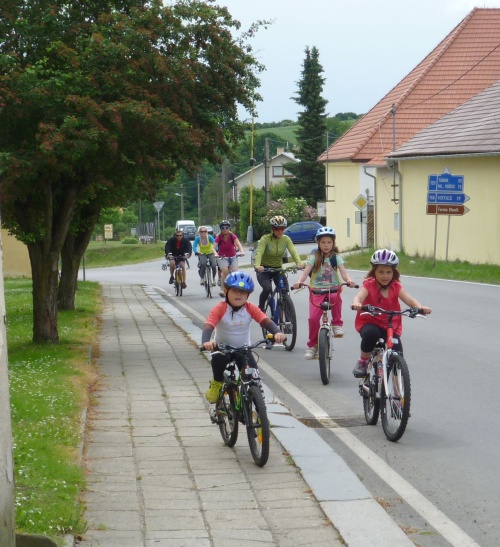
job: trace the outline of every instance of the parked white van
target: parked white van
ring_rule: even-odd
[[[175,229],[184,231],[185,236],[190,240],[194,240],[196,235],[196,228],[195,224],[193,220],[177,220]]]

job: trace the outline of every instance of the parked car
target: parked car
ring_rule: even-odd
[[[314,241],[317,230],[323,226],[320,223],[315,221],[303,221],[294,223],[287,228],[284,232],[284,234],[290,237],[293,243],[301,243]]]
[[[195,239],[196,235],[196,228],[195,226],[187,225],[182,228],[184,232],[184,235],[191,241]]]

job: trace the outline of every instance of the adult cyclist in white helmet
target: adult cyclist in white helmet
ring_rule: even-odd
[[[259,309],[264,310],[267,299],[272,290],[272,280],[280,275],[276,273],[265,272],[265,268],[274,268],[278,269],[282,268],[282,260],[285,250],[288,250],[296,264],[298,270],[304,268],[299,254],[290,238],[283,233],[287,225],[287,220],[281,215],[271,217],[270,221],[272,232],[261,236],[254,261],[254,267],[257,272],[257,279],[263,290],[259,297]]]
[[[353,370],[353,375],[358,378],[366,376],[366,372],[369,359],[377,341],[381,338],[386,339],[386,332],[388,315],[373,316],[368,314],[361,315],[360,310],[363,305],[373,305],[388,310],[401,310],[399,300],[403,301],[408,307],[415,307],[422,308],[424,314],[431,314],[431,308],[423,306],[403,289],[400,279],[400,273],[398,269],[399,259],[395,252],[387,249],[381,249],[374,252],[370,261],[372,266],[365,279],[362,286],[353,301],[351,307],[358,312],[356,316],[355,327],[361,336],[361,352],[360,357]],[[402,321],[400,316],[393,316],[395,346],[399,353],[403,351],[400,336],[402,332]]]

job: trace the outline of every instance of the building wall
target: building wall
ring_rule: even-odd
[[[403,178],[403,239],[405,252],[434,257],[434,243],[436,243],[436,260],[462,260],[474,263],[483,263],[500,264],[500,218],[498,211],[500,200],[500,157],[472,157],[466,158],[426,159],[400,161],[400,168]],[[471,198],[464,204],[470,211],[462,216],[438,215],[436,225],[436,215],[426,215],[427,189],[429,174],[441,174],[446,167],[454,175],[464,175],[464,193]]]
[[[336,230],[338,249],[345,250],[367,245],[367,225],[356,224],[356,214],[359,210],[353,203],[360,194],[371,201],[374,193],[374,183],[372,178],[366,175],[362,165],[348,161],[343,162],[328,162],[327,166],[326,179],[327,189],[326,212],[326,224]]]
[[[273,167],[280,167],[293,161],[289,158],[283,155],[276,156],[270,160],[269,175],[269,181],[270,185],[286,182],[286,177],[277,177],[273,176]],[[253,187],[256,189],[263,189],[265,185],[265,168],[263,164],[260,164],[253,169]],[[248,171],[235,179],[237,186],[238,192],[245,187],[250,186],[251,176],[251,172]]]
[[[379,248],[388,248],[397,251],[401,249],[400,232],[400,217],[399,194],[399,176],[394,172],[388,169],[377,168],[376,173],[376,182],[374,214],[375,218],[375,245]]]
[[[1,240],[3,256],[3,272],[5,277],[18,277],[22,276],[31,277],[32,273],[27,247],[13,236],[9,235],[7,230],[1,229]]]

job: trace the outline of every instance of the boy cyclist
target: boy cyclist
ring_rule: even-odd
[[[224,281],[225,295],[225,300],[217,304],[211,311],[204,325],[202,336],[202,344],[205,350],[214,351],[218,342],[238,347],[245,344],[250,345],[250,328],[253,319],[262,327],[274,335],[275,342],[282,343],[287,338],[280,331],[277,325],[252,303],[247,301],[249,296],[254,291],[254,283],[249,275],[241,271],[230,272]],[[222,385],[224,370],[232,358],[215,352],[211,361],[213,376],[206,394],[207,400],[211,403],[217,402]],[[253,354],[250,354],[250,367],[258,368]],[[242,366],[241,356],[235,355],[236,360],[239,370]],[[210,339],[215,328],[215,339]]]

